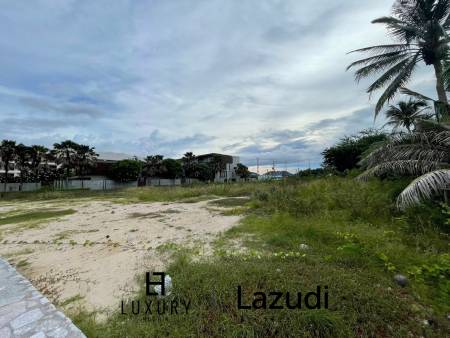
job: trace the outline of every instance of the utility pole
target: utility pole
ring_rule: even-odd
[[[273,160],[272,172],[273,171],[275,171],[275,160]]]
[[[259,158],[255,159],[257,160],[257,173],[259,176]]]

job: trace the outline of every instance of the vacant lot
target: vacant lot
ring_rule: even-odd
[[[449,333],[450,291],[449,209],[443,205],[431,204],[403,212],[395,209],[395,198],[409,180],[358,182],[349,178],[329,177],[312,180],[167,188],[133,189],[109,193],[81,192],[58,192],[12,195],[0,204],[1,255],[6,255],[45,292],[61,296],[59,303],[89,337],[303,337],[445,337]],[[171,296],[191,300],[191,311],[185,315],[153,317],[150,321],[137,316],[122,316],[119,309],[100,319],[88,308],[76,307],[80,303],[104,306],[117,304],[120,295],[128,295],[142,304],[147,300],[142,287],[133,288],[133,276],[161,265],[172,276],[173,288]],[[243,304],[252,303],[254,292],[288,291],[292,294],[314,290],[318,286],[327,286],[329,291],[329,309],[244,310],[237,307],[237,285],[244,289]],[[408,282],[403,288],[394,281],[395,274],[404,274]],[[129,288],[140,292],[128,293]]]
[[[157,202],[151,203],[116,203],[109,201],[82,199],[75,200],[30,201],[14,201],[0,206],[0,223],[1,235],[0,256],[5,257],[14,264],[43,291],[59,304],[68,305],[76,300],[76,304],[91,310],[115,310],[119,308],[120,300],[138,290],[134,277],[137,272],[161,270],[166,264],[164,248],[178,245],[193,248],[205,254],[210,254],[209,244],[216,234],[230,228],[238,222],[239,216],[223,216],[218,208],[213,209],[207,206],[207,201],[192,203]]]

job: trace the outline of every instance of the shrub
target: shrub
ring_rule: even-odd
[[[324,160],[323,165],[328,168],[332,168],[340,172],[353,169],[359,167],[358,163],[361,159],[361,155],[371,148],[374,144],[387,140],[387,135],[383,132],[375,130],[365,130],[354,136],[346,136],[339,141],[336,145],[326,149],[322,153]]]

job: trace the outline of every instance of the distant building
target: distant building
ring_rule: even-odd
[[[237,164],[239,163],[239,157],[215,153],[211,153],[207,154],[196,156],[197,163],[208,163],[214,160],[214,158],[219,157],[225,162],[225,168],[215,173],[214,182],[227,182],[238,181],[240,177],[236,175]]]
[[[21,171],[15,161],[10,161],[8,165],[8,177],[11,179],[17,177],[19,177]],[[59,166],[54,162],[44,162],[44,161],[39,164],[39,168],[44,168],[42,167],[46,166],[50,168],[56,168]],[[5,166],[3,162],[2,162],[0,157],[0,174],[2,177],[5,173]]]
[[[271,171],[261,175],[260,175],[258,179],[261,180],[281,180],[288,177],[293,176],[293,174],[292,174],[287,171]]]

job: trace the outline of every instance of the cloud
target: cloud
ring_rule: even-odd
[[[57,113],[60,115],[83,115],[91,117],[100,117],[104,113],[94,105],[90,103],[86,103],[78,99],[79,103],[53,103],[43,99],[39,99],[30,97],[24,97],[19,100],[23,105],[37,111],[44,112],[50,112]]]
[[[373,125],[373,109],[365,91],[369,81],[355,84],[352,73],[345,71],[345,67],[358,56],[345,54],[359,47],[387,42],[383,27],[369,24],[371,20],[389,13],[393,0],[372,1],[364,4],[356,0],[344,0],[321,2],[315,0],[183,1],[138,1],[126,0],[108,1],[40,0],[28,3],[14,1],[3,4],[0,30],[9,32],[0,36],[0,72],[0,118],[2,137],[10,137],[22,142],[50,144],[68,138],[95,146],[98,151],[122,152],[141,156],[156,152],[167,156],[179,156],[187,151],[232,153],[253,164],[258,158],[281,162],[320,161],[320,151],[346,133],[353,133]],[[426,93],[433,92],[433,74],[425,68],[420,70],[411,86]]]

